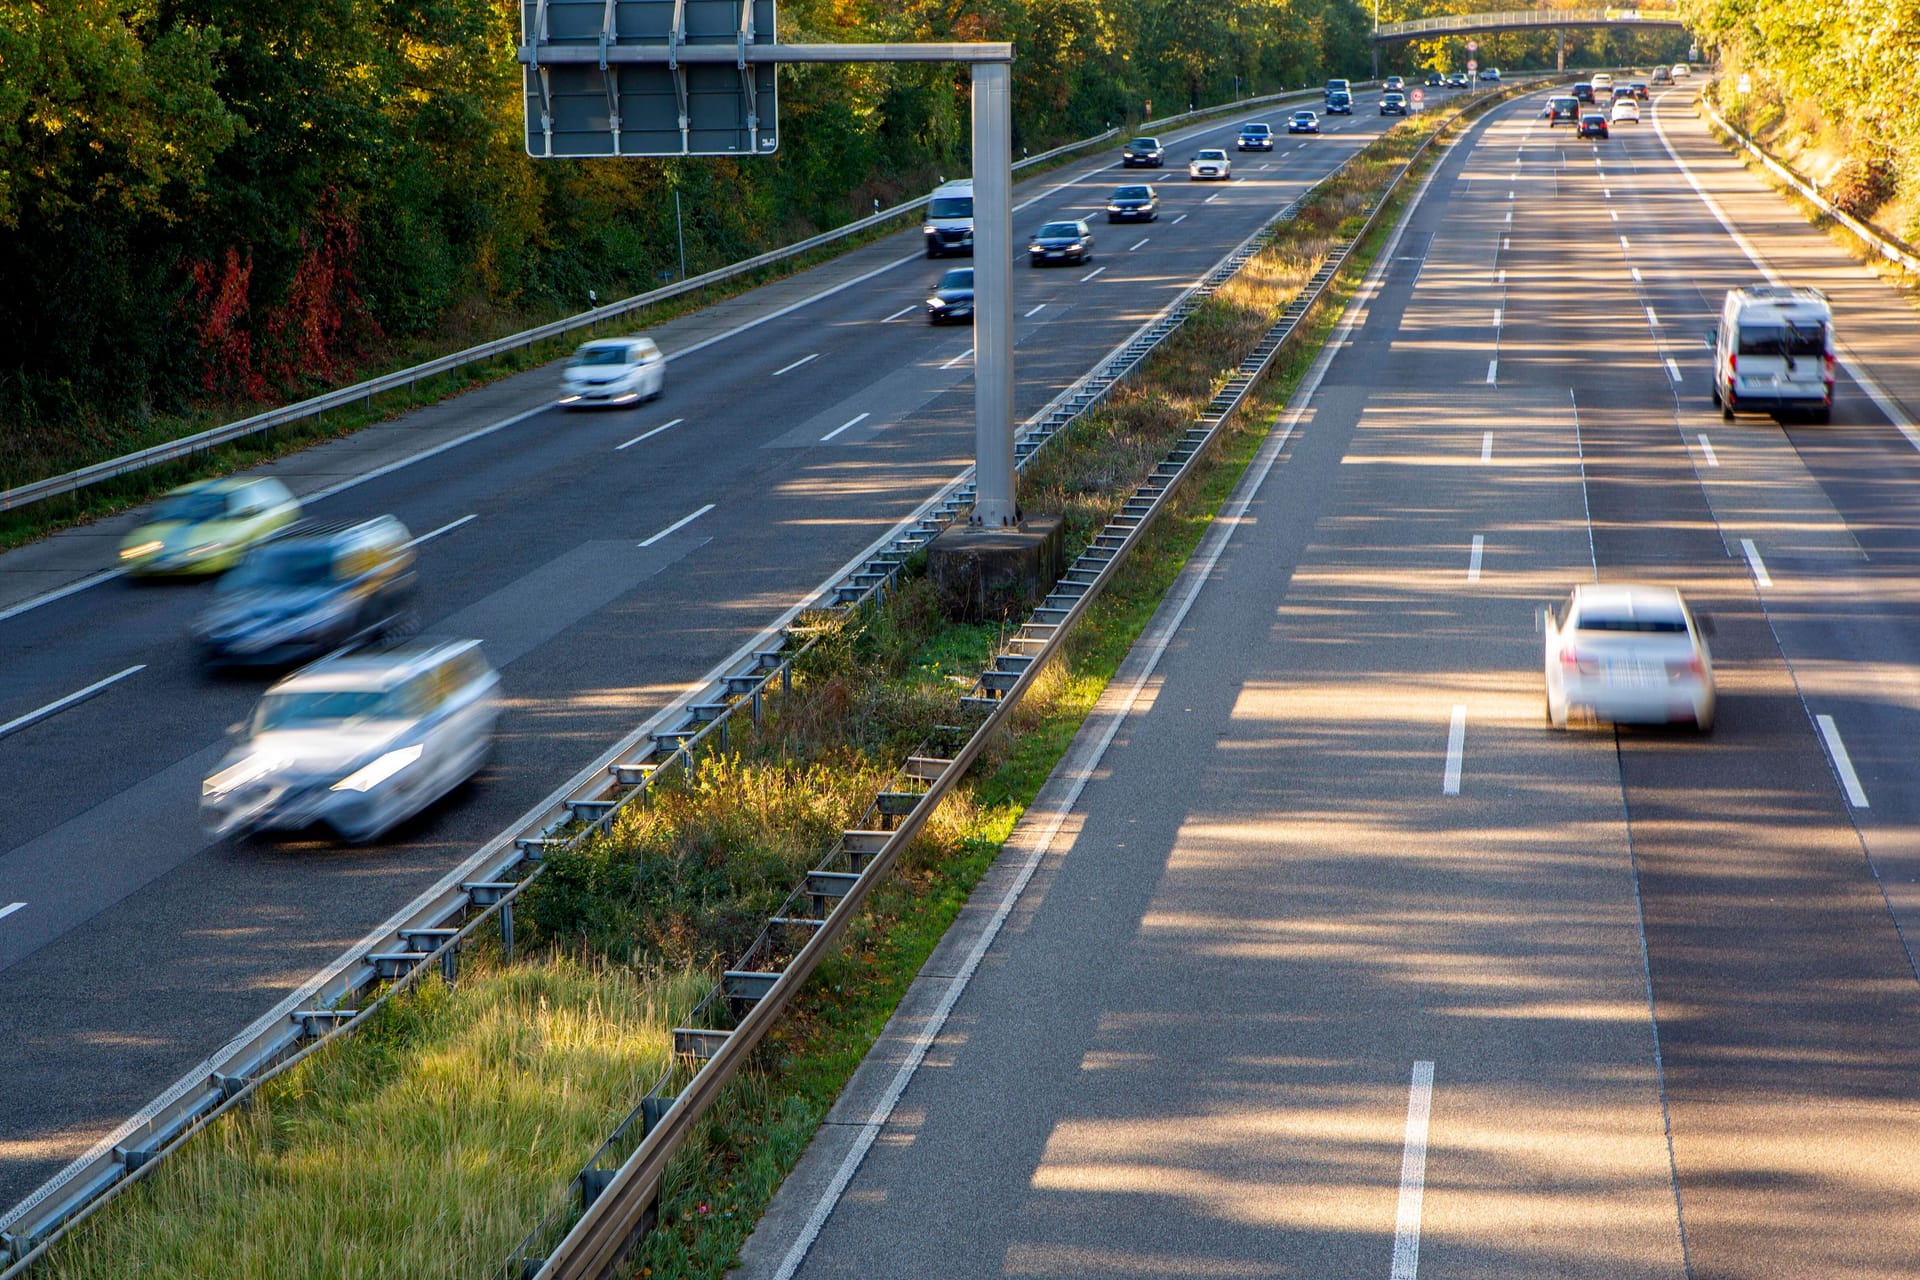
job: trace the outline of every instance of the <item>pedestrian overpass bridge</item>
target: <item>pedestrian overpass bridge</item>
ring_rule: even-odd
[[[1376,45],[1411,39],[1442,37],[1459,34],[1594,27],[1686,28],[1679,8],[1663,6],[1642,8],[1553,9],[1548,8],[1438,16],[1381,24],[1371,36]]]

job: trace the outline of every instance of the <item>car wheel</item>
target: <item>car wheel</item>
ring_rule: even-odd
[[[1696,720],[1696,729],[1699,734],[1704,735],[1712,733],[1715,721],[1715,712],[1709,711],[1705,717]]]
[[[1734,418],[1734,411],[1730,401],[1723,399],[1721,402],[1721,415],[1724,422],[1732,422]]]
[[[1121,219],[1117,216],[1110,213],[1107,218],[1108,225],[1112,225],[1118,223]]]

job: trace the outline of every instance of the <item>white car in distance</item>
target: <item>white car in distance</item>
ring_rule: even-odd
[[[1626,122],[1640,123],[1641,117],[1638,102],[1633,96],[1614,96],[1610,110],[1610,121],[1615,124]]]
[[[599,405],[623,406],[658,397],[664,390],[665,376],[664,357],[653,340],[643,337],[596,339],[580,346],[562,372],[561,405],[571,408]]]
[[[1190,180],[1230,180],[1232,172],[1231,161],[1224,149],[1201,149],[1188,165]]]
[[[1608,583],[1577,586],[1561,604],[1540,607],[1537,620],[1544,635],[1545,701],[1547,720],[1562,728],[1576,715],[1611,723],[1692,723],[1702,734],[1711,730],[1715,715],[1716,697],[1711,655],[1706,642],[1711,620],[1694,615],[1678,590],[1664,586]]]

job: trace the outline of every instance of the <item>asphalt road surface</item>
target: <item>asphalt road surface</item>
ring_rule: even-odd
[[[655,335],[672,358],[665,397],[635,410],[573,415],[551,407],[558,376],[548,368],[262,469],[306,496],[361,481],[308,507],[328,519],[394,512],[420,537],[421,618],[428,633],[481,637],[503,677],[507,706],[493,763],[446,802],[367,849],[296,840],[210,842],[197,824],[198,786],[265,682],[207,677],[188,650],[188,624],[209,597],[206,585],[110,581],[58,595],[111,561],[121,519],[0,558],[0,725],[9,725],[108,677],[138,668],[84,700],[0,736],[0,910],[0,1094],[0,1205],[12,1204],[181,1076],[780,615],[972,461],[971,331],[926,325],[922,303],[946,263],[920,258],[918,227],[815,270],[663,327]],[[1098,253],[1090,266],[1016,271],[1017,411],[1035,412],[1296,195],[1381,131],[1378,116],[1360,114],[1265,153],[1235,154],[1235,182],[1188,184],[1183,162],[1199,145],[1229,146],[1243,120],[1285,115],[1277,108],[1174,135],[1165,171],[1120,173],[1114,153],[1021,185],[1016,232],[1058,215],[1094,218]],[[1120,181],[1155,181],[1164,200],[1157,224],[1107,226],[1106,195]],[[409,466],[381,467],[469,434],[474,438]]]
[[[1591,145],[1532,117],[1537,98],[1497,112],[1450,152],[1312,393],[1291,408],[1211,536],[747,1248],[740,1280],[846,1277],[1708,1277],[1890,1280],[1920,1273],[1920,889],[1916,889],[1915,502],[1920,329],[1913,311],[1720,151],[1675,92],[1643,124]],[[1720,718],[1714,731],[1546,727],[1534,607],[1594,579],[1672,582],[1715,619]],[[1721,418],[1708,399],[1708,332],[1722,291],[1762,275],[1749,250],[1782,279],[1828,289],[1846,353],[1832,426]]]

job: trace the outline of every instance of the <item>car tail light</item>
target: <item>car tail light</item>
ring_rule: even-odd
[[[1727,372],[1730,379],[1735,375],[1737,368],[1737,355],[1730,353],[1727,358]]]
[[[1685,675],[1691,675],[1695,677],[1704,677],[1705,673],[1704,663],[1697,655],[1685,661],[1671,660],[1666,663],[1669,677],[1679,677]]]
[[[1562,666],[1571,668],[1579,666],[1579,656],[1574,646],[1568,645],[1560,649],[1559,660]]]
[[[1830,386],[1835,382],[1835,370],[1836,360],[1834,355],[1829,352],[1824,355],[1824,381]]]

